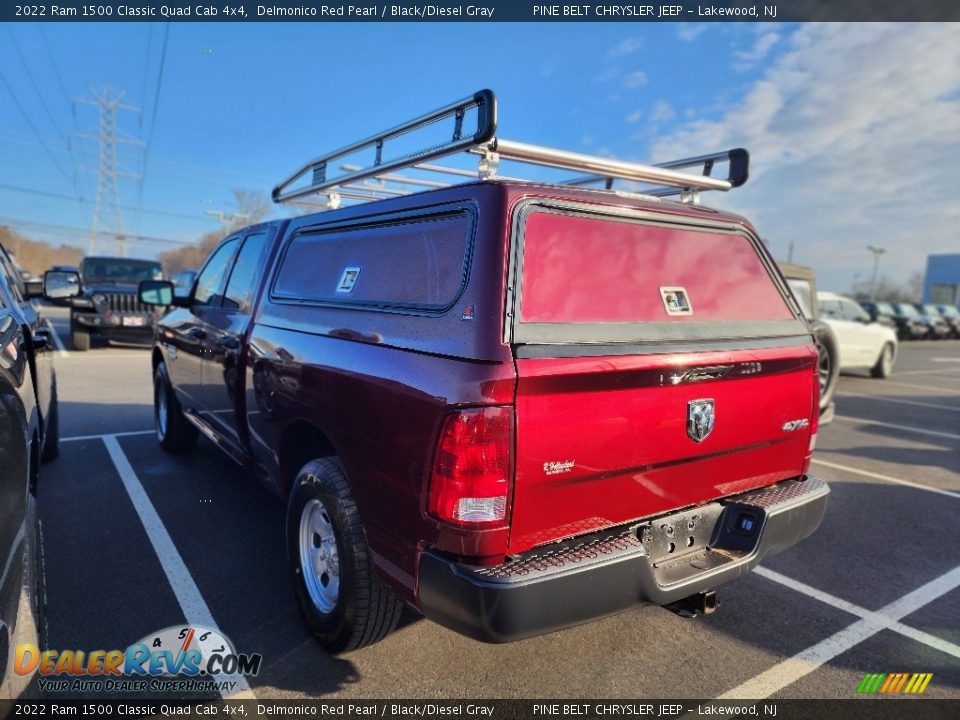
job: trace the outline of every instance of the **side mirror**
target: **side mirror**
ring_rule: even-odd
[[[26,298],[30,299],[42,297],[44,293],[44,280],[37,278],[24,279],[24,289]]]
[[[76,297],[81,294],[80,278],[78,273],[70,271],[47,271],[44,275],[42,286],[42,294],[45,298],[53,300]]]
[[[141,302],[147,305],[154,306],[169,306],[175,304],[174,286],[171,282],[164,280],[147,280],[139,282],[138,291],[138,295]]]

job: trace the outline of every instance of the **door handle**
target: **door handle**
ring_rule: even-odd
[[[201,328],[195,327],[190,330],[188,334],[195,339],[200,340],[206,339],[207,335],[206,331]]]
[[[221,346],[229,350],[237,350],[240,346],[240,341],[236,337],[232,336],[226,336],[219,340],[219,343]]]

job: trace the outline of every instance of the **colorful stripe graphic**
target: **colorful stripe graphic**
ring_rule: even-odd
[[[864,677],[856,690],[857,694],[921,694],[925,691],[933,676],[932,673],[894,673],[890,674],[882,673],[868,673]]]

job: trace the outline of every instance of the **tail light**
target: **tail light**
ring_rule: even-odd
[[[479,524],[501,524],[505,523],[510,487],[510,459],[512,443],[513,409],[508,407],[488,407],[463,410],[452,413],[445,418],[436,453],[430,486],[429,512],[437,518],[457,525],[468,526]]]

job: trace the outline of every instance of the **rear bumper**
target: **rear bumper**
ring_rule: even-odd
[[[667,604],[716,587],[749,571],[765,557],[788,548],[816,530],[824,515],[830,488],[817,478],[787,481],[689,510],[600,534],[543,547],[495,567],[476,567],[457,563],[429,550],[419,558],[418,589],[420,608],[429,619],[465,635],[487,642],[506,642],[542,634],[627,610],[641,603]]]

